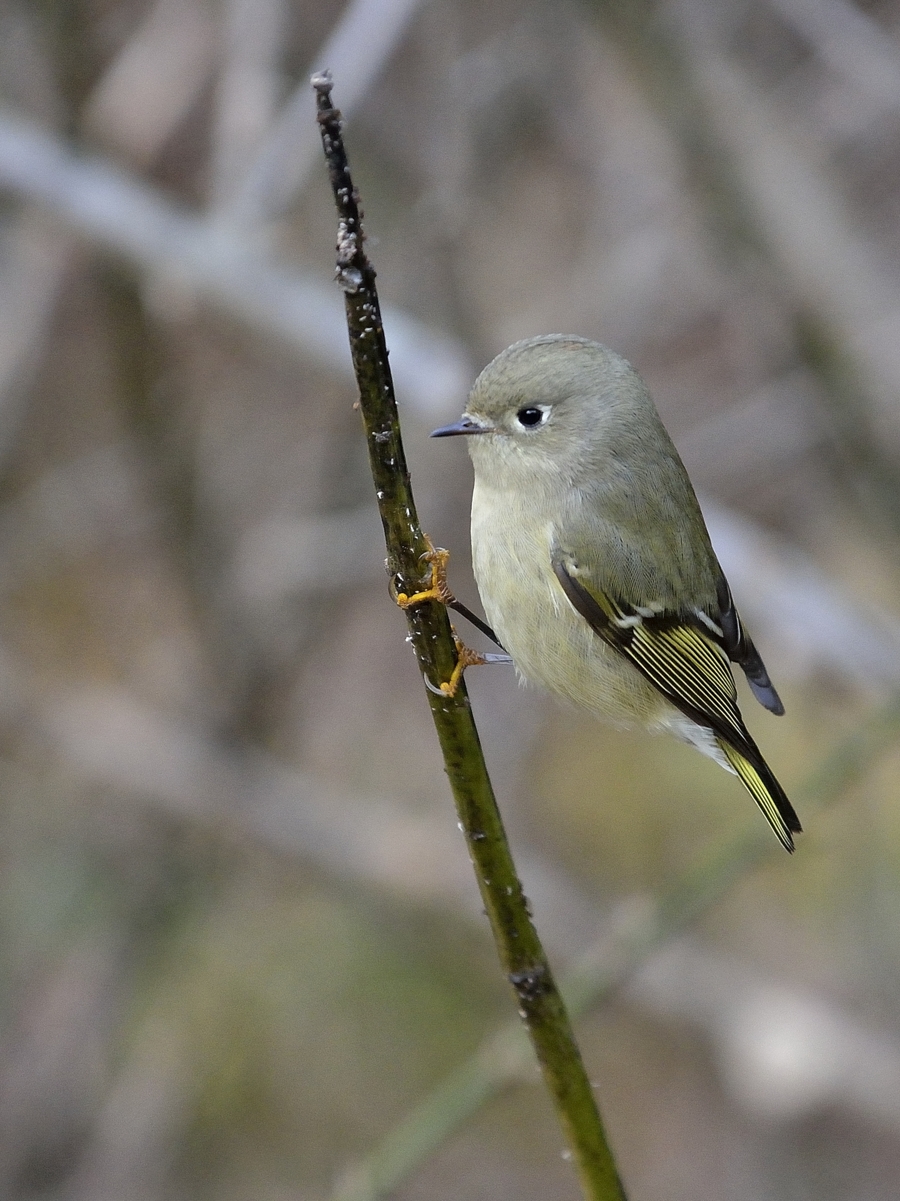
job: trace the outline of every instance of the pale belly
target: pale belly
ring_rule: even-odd
[[[622,725],[670,726],[677,712],[625,658],[606,645],[569,603],[552,569],[550,550],[554,535],[550,524],[530,523],[508,503],[484,504],[484,491],[473,506],[472,542],[474,574],[487,618],[511,657],[520,676],[599,716]]]

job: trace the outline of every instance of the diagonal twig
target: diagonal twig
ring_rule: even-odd
[[[637,908],[632,904],[595,945],[582,954],[562,979],[561,987],[571,1014],[577,1017],[612,996],[659,948],[698,920],[771,851],[770,839],[755,828],[711,849],[660,893]],[[491,1033],[471,1056],[460,1064],[391,1129],[370,1154],[349,1168],[333,1195],[333,1201],[378,1201],[392,1194],[413,1171],[492,1098],[508,1086],[525,1078],[530,1057],[519,1027],[509,1022]],[[813,804],[819,812],[845,794],[895,744],[900,726],[900,694],[895,695],[841,742],[799,790],[806,812]]]
[[[464,685],[452,698],[439,690],[455,665],[456,654],[445,606],[429,601],[407,610],[410,639],[428,686],[427,694],[459,817],[503,969],[513,989],[587,1198],[597,1201],[621,1201],[624,1194],[565,1007],[530,916],[499,814]],[[411,595],[428,587],[425,556],[429,546],[419,525],[407,470],[372,265],[364,252],[360,210],[343,145],[341,115],[332,105],[330,74],[313,76],[323,144],[338,213],[337,278],[344,293],[352,357],[359,385],[361,410],[388,554],[388,568],[398,590]]]

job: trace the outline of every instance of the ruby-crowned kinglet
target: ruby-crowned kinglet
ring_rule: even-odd
[[[548,335],[516,343],[493,360],[477,378],[461,421],[434,431],[432,436],[466,435],[475,473],[471,526],[475,578],[488,620],[522,676],[616,724],[668,730],[740,777],[787,850],[793,850],[792,833],[802,830],[797,815],[746,728],[738,708],[731,662],[740,665],[757,700],[776,715],[785,711],[757,651],[743,627],[712,546],[692,485],[643,381],[625,359],[597,343],[576,336]]]

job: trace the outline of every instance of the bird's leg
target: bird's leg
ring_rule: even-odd
[[[464,672],[467,667],[488,664],[492,659],[466,646],[459,638],[454,629],[453,636],[457,654],[457,661],[448,681],[440,684],[440,691],[450,699],[454,696],[460,684]]]
[[[451,630],[457,653],[457,661],[449,680],[436,687],[425,678],[426,687],[437,695],[452,698],[456,693],[466,667],[498,663],[508,664],[513,661],[507,653],[477,652],[465,645],[459,638],[455,630]]]
[[[442,548],[435,548],[426,534],[424,538],[429,549],[423,557],[432,564],[431,583],[429,588],[411,595],[394,591],[394,584],[391,589],[392,596],[400,607],[405,609],[427,601],[436,601],[456,611],[489,638],[503,651],[503,646],[491,627],[454,596],[448,585],[446,575],[446,565],[449,559],[449,552]],[[505,662],[510,661],[504,652],[502,656],[490,655],[487,662]]]
[[[424,556],[431,566],[431,582],[429,588],[410,595],[403,593],[394,594],[396,602],[403,610],[428,601],[435,601],[451,607],[457,608],[500,645],[493,632],[456,600],[447,583],[446,566],[449,559],[449,552],[442,548],[435,548],[426,534],[425,539],[429,549]],[[453,637],[457,652],[457,661],[449,680],[440,684],[438,690],[426,680],[427,687],[451,699],[457,691],[466,667],[497,662],[511,662],[509,655],[492,653],[482,654],[466,646],[453,629]]]
[[[425,539],[428,549],[423,557],[431,566],[431,583],[429,588],[410,595],[401,592],[395,595],[396,604],[405,609],[427,601],[436,601],[445,605],[451,604],[456,600],[447,583],[446,566],[449,559],[449,552],[442,548],[435,548],[426,534]]]

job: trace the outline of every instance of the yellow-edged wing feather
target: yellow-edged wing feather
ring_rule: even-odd
[[[723,753],[756,802],[787,850],[794,850],[792,833],[801,831],[800,822],[780,784],[773,775],[744,724],[737,703],[736,688],[726,650],[696,616],[688,614],[658,613],[625,605],[577,577],[574,568],[557,559],[552,566],[570,602],[603,640],[631,661],[659,692],[694,722],[711,730]]]

